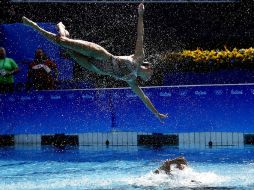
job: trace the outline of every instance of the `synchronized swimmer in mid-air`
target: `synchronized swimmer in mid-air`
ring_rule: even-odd
[[[137,77],[141,77],[145,81],[149,80],[153,72],[152,68],[150,64],[144,61],[145,56],[144,51],[143,43],[144,33],[143,16],[144,12],[144,5],[142,2],[138,7],[138,13],[137,38],[135,49],[135,53],[133,55],[125,56],[115,56],[110,53],[105,49],[99,45],[91,42],[81,40],[77,40],[69,38],[69,33],[61,22],[57,24],[58,34],[51,33],[45,30],[40,27],[34,22],[25,17],[22,18],[24,24],[31,27],[36,30],[49,40],[53,42],[66,50],[66,51],[70,56],[73,59],[82,66],[88,70],[95,73],[103,75],[108,75],[113,77],[116,79],[126,81],[129,85],[135,94],[137,94],[143,102],[155,115],[161,121],[168,116],[167,114],[163,114],[158,111],[149,99],[138,85],[136,81]]]

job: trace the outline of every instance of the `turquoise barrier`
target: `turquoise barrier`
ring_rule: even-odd
[[[169,117],[162,123],[149,111],[141,101],[129,88],[111,89],[78,90],[56,91],[38,91],[30,93],[26,93],[7,95],[0,95],[0,134],[22,134],[26,133],[35,134],[46,134],[96,132],[123,131],[130,131],[160,133],[199,132],[211,131],[218,132],[254,132],[254,84],[247,84],[245,85],[226,85],[194,86],[156,87],[143,89],[159,111],[162,113],[168,113]]]

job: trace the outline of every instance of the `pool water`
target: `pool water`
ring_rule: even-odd
[[[177,147],[115,147],[85,146],[80,148],[76,147],[68,147],[64,149],[53,148],[48,146],[36,147],[16,147],[0,148],[0,189],[8,190],[50,189],[60,190],[93,189],[101,190],[105,189],[126,190],[141,190],[188,189],[254,189],[254,148],[250,147],[238,148],[216,148],[194,149],[180,149]],[[170,158],[174,158],[181,155],[186,157],[190,164],[183,172],[173,168],[172,175],[160,174],[154,174],[152,171],[159,167],[163,160]]]

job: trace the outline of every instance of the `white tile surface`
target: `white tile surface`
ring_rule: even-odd
[[[38,135],[34,134],[32,136],[32,144],[35,145],[37,144],[37,136]]]
[[[97,135],[98,142],[96,143],[99,145],[104,145],[105,144],[103,140],[103,133],[98,132]]]
[[[102,144],[105,145],[106,145],[106,141],[108,140],[108,133],[102,133]]]
[[[89,145],[88,133],[83,133],[83,145]]]
[[[200,132],[200,144],[201,146],[205,146],[206,144],[206,134],[204,132]]]
[[[222,144],[223,146],[227,146],[228,144],[228,137],[226,132],[222,132],[221,135],[222,133]]]
[[[211,132],[210,135],[211,143],[212,141],[213,145],[217,145],[217,143],[216,132]]]
[[[200,143],[200,134],[201,133],[197,132],[195,133],[194,134],[194,144],[199,145]]]
[[[122,138],[123,136],[122,142],[124,146],[128,145],[128,132],[122,132],[122,136],[123,134]]]
[[[37,145],[41,145],[41,139],[42,135],[38,134],[36,134],[36,143]]]
[[[122,146],[123,144],[123,133],[122,132],[118,132],[117,137],[117,145]]]
[[[205,132],[205,145],[208,146],[208,145],[211,140],[211,133],[209,132]]]
[[[227,135],[227,144],[230,146],[234,145],[233,144],[233,133],[232,132],[228,132]]]
[[[128,145],[132,145],[133,143],[133,141],[132,138],[133,140],[132,136],[132,132],[127,132],[127,143]],[[137,132],[137,134],[138,134],[138,133]]]
[[[132,137],[132,145],[135,146],[137,145],[137,139],[138,141],[137,137],[137,133],[135,132],[133,132]]]
[[[84,135],[85,134],[81,133],[78,135],[79,141],[79,145],[82,146],[84,145]]]
[[[113,146],[117,146],[118,144],[118,132],[112,132],[112,144]]]
[[[189,143],[190,145],[194,145],[195,143],[195,134],[193,133],[189,133]]]
[[[132,146],[137,145],[137,137],[138,133],[136,132],[128,132],[128,145]]]
[[[97,145],[98,143],[98,134],[99,133],[95,132],[93,133],[92,134],[92,145]]]
[[[186,145],[190,144],[189,137],[189,133],[183,133],[183,144],[188,144]]]
[[[238,133],[239,145],[240,146],[244,146],[244,134],[242,133]]]
[[[184,137],[183,133],[179,133],[179,137],[178,135],[179,141],[179,146],[183,145],[184,143]]]
[[[92,145],[93,141],[93,134],[91,133],[87,133],[87,145]]]
[[[19,144],[19,135],[14,135],[14,142],[16,144],[14,145]]]
[[[216,144],[215,145],[221,146],[222,144],[222,133],[220,132],[216,132]]]
[[[235,132],[234,132],[232,136],[233,138],[233,142],[231,143],[235,146],[239,146],[239,134]]]

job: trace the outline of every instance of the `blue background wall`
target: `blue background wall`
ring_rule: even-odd
[[[91,132],[99,131],[104,132],[114,130],[152,132],[160,133],[167,132],[201,132],[205,131],[224,132],[254,132],[254,85],[226,85],[224,86],[190,86],[149,88],[143,89],[161,113],[169,113],[169,115],[164,124],[160,123],[157,119],[129,89],[116,89],[57,91],[34,92],[27,94],[15,94],[7,96],[1,95],[0,100],[1,109],[0,116],[0,134],[7,134],[37,133],[42,134]]]
[[[4,24],[0,25],[0,32],[1,36],[0,40],[2,46],[6,48],[7,56],[13,58],[17,63],[19,65],[20,71],[15,77],[15,82],[26,82],[26,76],[29,63],[33,60],[35,51],[38,48],[42,48],[51,59],[57,64],[59,72],[59,80],[68,80],[72,79],[73,67],[73,62],[69,60],[60,57],[59,47],[47,40],[43,37],[37,32],[30,28],[20,23],[13,24]],[[45,29],[54,33],[56,32],[55,24],[49,23],[39,23],[40,26]]]
[[[70,60],[60,57],[60,51],[59,47],[47,40],[43,37],[37,32],[30,28],[20,23],[16,23],[12,24],[0,24],[0,46],[4,46],[7,51],[7,56],[15,59],[19,66],[20,71],[15,77],[15,83],[22,83],[26,82],[26,78],[28,65],[34,58],[34,53],[37,48],[43,48],[49,57],[55,61],[58,67],[59,71],[59,81],[67,81],[73,79],[73,69],[74,63]],[[163,85],[202,84],[223,84],[250,83],[254,82],[253,69],[239,68],[224,69],[207,72],[181,72],[177,70],[173,70],[166,73],[165,68],[160,68],[156,67],[155,69],[161,69],[164,73]],[[51,23],[39,23],[40,26],[45,29],[54,33],[56,32],[55,24]],[[84,86],[87,88],[92,88],[94,85],[88,84]],[[60,86],[65,86],[61,82]],[[78,87],[82,87],[82,85],[77,85]],[[87,79],[86,83],[90,82]],[[174,64],[177,66],[177,63]],[[156,77],[153,79],[156,80]]]
[[[254,81],[253,68],[246,68],[236,67],[235,68],[231,67],[233,68],[220,69],[208,72],[208,71],[204,72],[198,71],[194,72],[188,71],[190,72],[183,72],[175,70],[165,74],[163,84],[166,85],[178,85],[199,84],[230,84],[249,83],[253,83]],[[243,67],[245,66],[245,63],[241,63]]]
[[[61,83],[61,81],[67,81],[73,79],[73,68],[74,64],[71,60],[62,58],[60,55],[60,50],[58,46],[47,40],[43,37],[37,32],[30,28],[20,23],[16,23],[12,24],[0,24],[0,46],[4,46],[7,51],[7,56],[15,59],[19,66],[20,71],[15,77],[15,83],[25,83],[27,74],[28,64],[32,61],[34,57],[34,53],[37,48],[43,48],[44,50],[51,59],[54,60],[58,67],[59,73],[59,88],[66,88],[65,83]],[[163,80],[160,85],[205,84],[228,84],[249,83],[253,83],[254,81],[253,69],[247,68],[231,68],[216,70],[208,72],[181,72],[176,69],[171,71],[166,71],[165,72],[166,68],[155,67],[155,71],[158,70],[162,70],[163,74]],[[55,24],[51,23],[39,23],[40,26],[45,29],[54,33],[56,32]],[[76,87],[79,88],[93,88],[95,85],[89,84],[89,80],[85,77],[83,78],[87,79],[84,84],[77,84]],[[75,84],[71,84],[72,87],[75,88]],[[155,81],[157,76],[152,79]],[[177,63],[174,65],[177,66]]]

